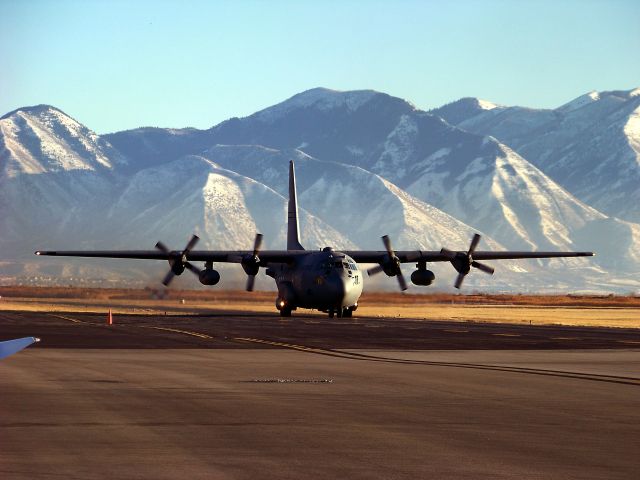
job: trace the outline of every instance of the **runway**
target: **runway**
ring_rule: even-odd
[[[26,336],[36,336],[43,339],[37,348],[172,348],[274,348],[267,343],[249,343],[241,339],[254,339],[319,348],[412,350],[521,349],[594,349],[640,348],[640,329],[621,328],[549,326],[466,322],[429,321],[406,318],[359,317],[348,319],[330,319],[324,316],[297,314],[289,318],[282,318],[275,314],[254,314],[230,311],[195,315],[159,315],[155,314],[115,315],[113,326],[106,326],[106,314],[0,311],[0,340]]]
[[[41,343],[0,363],[0,479],[97,478],[222,478],[296,478],[473,479],[482,478],[591,479],[635,478],[640,447],[640,357],[637,330],[519,326],[416,321],[409,319],[329,319],[316,316],[280,317],[229,313],[194,317],[116,316],[112,327],[104,325],[104,316],[81,314],[39,314],[0,311],[0,340],[28,334],[42,337]]]

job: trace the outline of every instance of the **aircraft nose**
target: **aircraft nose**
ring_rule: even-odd
[[[351,285],[350,278],[342,275],[338,275],[333,278],[331,283],[332,287],[332,299],[334,303],[338,305],[342,305],[344,300],[348,296]]]

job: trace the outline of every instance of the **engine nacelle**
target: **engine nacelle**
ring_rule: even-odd
[[[435,279],[435,275],[432,271],[428,270],[419,270],[421,269],[413,271],[411,275],[411,280],[413,284],[420,286],[428,286],[432,284]]]
[[[198,276],[200,283],[204,285],[208,285],[211,286],[215,285],[219,282],[221,277],[218,271],[211,269],[205,269],[201,271]]]

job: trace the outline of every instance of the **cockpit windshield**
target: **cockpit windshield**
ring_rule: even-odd
[[[321,263],[320,268],[321,270],[342,269],[353,270],[353,271],[357,270],[357,266],[356,266],[355,262],[351,261],[337,260],[330,260]]]

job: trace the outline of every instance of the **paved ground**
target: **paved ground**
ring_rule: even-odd
[[[391,319],[328,319],[297,317],[283,321],[273,316],[228,315],[197,317],[115,317],[115,327],[102,326],[103,316],[68,314],[61,316],[0,312],[0,339],[37,334],[43,341],[0,363],[0,479],[100,478],[201,479],[307,478],[464,479],[490,478],[635,479],[640,465],[640,353],[637,330],[462,324]]]
[[[37,336],[43,340],[36,348],[255,348],[264,344],[246,341],[247,338],[325,348],[400,349],[544,349],[640,348],[640,329],[521,325],[508,324],[430,321],[401,318],[368,318],[334,319],[316,315],[298,315],[284,320],[275,314],[224,313],[196,315],[114,315],[114,326],[106,327],[106,316],[102,314],[72,313],[45,313],[0,311],[0,341],[21,336]]]

